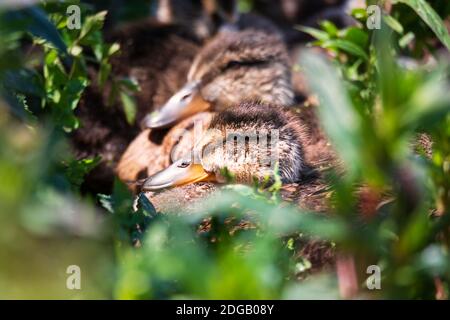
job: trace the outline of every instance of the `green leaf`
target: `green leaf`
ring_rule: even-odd
[[[321,41],[325,41],[331,38],[330,37],[326,32],[314,28],[303,26],[296,26],[298,27],[294,27],[298,30],[308,34],[316,39],[320,40]]]
[[[356,8],[351,11],[351,16],[358,20],[362,21],[367,19],[367,10],[366,10],[362,8]]]
[[[56,116],[55,117],[55,123],[56,123],[62,127],[65,132],[69,133],[79,128],[80,123],[77,117],[72,113],[67,110],[63,110]]]
[[[450,94],[448,82],[443,81],[435,75],[420,87],[415,90],[410,100],[408,112],[404,114],[401,120],[403,125],[406,127],[411,127],[415,128],[421,126],[426,127],[430,127],[434,125],[436,121],[440,121],[446,115],[450,113]]]
[[[393,3],[402,3],[407,5],[411,7],[421,18],[432,30],[444,45],[450,50],[450,36],[445,25],[442,20],[432,7],[424,0],[394,0]]]
[[[320,22],[320,25],[325,32],[332,37],[336,37],[338,33],[338,30],[335,24],[329,21],[325,21],[327,20]]]
[[[349,41],[338,39],[334,40],[329,40],[325,41],[322,43],[322,47],[328,49],[338,49],[344,51],[353,55],[357,57],[363,58],[364,60],[368,60],[368,56],[366,52],[359,46]]]
[[[100,65],[100,69],[98,75],[98,82],[100,87],[104,87],[103,86],[106,82],[110,74],[112,69],[111,64],[110,64],[106,61],[102,61]]]
[[[313,92],[318,96],[320,103],[319,110],[319,114],[324,128],[334,143],[336,148],[340,153],[343,159],[346,163],[349,174],[357,172],[362,162],[359,156],[360,136],[359,132],[360,120],[357,114],[354,110],[348,97],[342,80],[338,75],[337,71],[323,58],[311,52],[306,52],[301,55],[300,63],[304,69],[307,80]]]
[[[107,11],[102,11],[92,16],[87,17],[85,23],[83,24],[79,38],[79,41],[81,41],[88,37],[91,34],[96,31],[101,30],[102,27],[107,13]]]
[[[127,121],[131,126],[134,123],[137,111],[136,102],[133,96],[123,91],[120,92],[120,97],[123,107]]]
[[[88,84],[88,80],[83,78],[74,78],[76,79],[71,79],[69,80],[64,88],[63,92],[63,96],[64,100],[63,100],[70,109],[73,110],[77,107],[79,101],[84,90],[87,86]]]
[[[367,32],[359,28],[355,27],[350,27],[345,29],[342,36],[344,40],[351,42],[361,47],[362,48],[366,48],[368,44],[369,40],[369,36]]]
[[[399,46],[402,48],[404,48],[410,44],[415,38],[415,37],[414,33],[410,32],[409,32],[403,36],[403,37],[399,39]]]
[[[7,17],[9,21],[23,21],[26,25],[26,30],[34,36],[40,38],[44,39],[50,43],[62,53],[67,53],[67,47],[62,38],[60,34],[56,28],[48,19],[45,13],[39,8],[35,7],[31,7],[16,11],[8,12]]]
[[[66,171],[66,175],[67,179],[71,182],[71,184],[78,188],[80,187],[84,180],[85,175],[89,173],[93,169],[100,163],[101,157],[97,157],[93,158],[89,158],[78,160],[74,160],[68,163]]]
[[[384,22],[392,29],[399,34],[403,34],[404,30],[403,27],[400,22],[391,16],[389,15],[383,15]]]
[[[38,73],[32,70],[26,69],[19,69],[21,70],[9,71],[5,72],[4,81],[3,83],[4,87],[19,93],[22,93],[28,95],[33,95],[39,97],[44,97],[45,93],[41,77]]]
[[[3,90],[3,92],[0,92],[1,94],[1,98],[7,103],[0,105],[0,108],[1,112],[4,112],[2,108],[3,108],[3,105],[7,107],[11,113],[21,119],[25,119],[27,115],[26,110],[26,105],[25,105],[23,100],[22,100],[13,92]]]
[[[111,195],[99,194],[97,196],[100,203],[102,207],[106,209],[108,212],[113,213],[114,213],[114,205],[113,200]]]
[[[106,46],[107,50],[107,56],[109,57],[117,53],[120,49],[120,45],[118,43],[114,43]]]
[[[157,214],[155,207],[153,205],[145,195],[144,193],[140,193],[138,197],[138,202],[140,206],[147,215],[151,217],[155,217]]]
[[[140,91],[140,87],[136,79],[132,78],[122,78],[117,82],[123,87],[124,87],[132,92],[136,92]]]

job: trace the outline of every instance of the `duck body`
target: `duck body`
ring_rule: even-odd
[[[81,124],[80,129],[73,133],[71,140],[76,156],[80,158],[101,156],[102,160],[99,166],[89,173],[82,187],[82,192],[97,193],[110,193],[115,173],[115,168],[127,146],[140,131],[139,123],[146,115],[161,106],[185,84],[186,77],[195,56],[204,42],[218,30],[223,21],[215,22],[213,16],[227,3],[219,3],[208,11],[203,2],[191,2],[172,0],[160,0],[157,17],[126,24],[106,35],[106,41],[119,43],[121,47],[120,54],[112,58],[112,72],[116,77],[133,78],[139,85],[141,90],[135,94],[137,110],[135,123],[129,124],[126,120],[122,105],[118,102],[111,103],[110,98],[113,87],[110,82],[101,88],[97,85],[98,70],[91,68],[91,84],[87,89],[76,112]],[[253,20],[259,22],[253,24],[253,28],[277,32],[268,20],[262,19],[245,20],[245,24],[241,18],[237,29],[251,28]],[[160,146],[164,132],[152,133],[152,140],[156,147]]]
[[[209,121],[215,113],[225,110],[229,107],[247,101],[260,101],[277,105],[288,106],[292,105],[294,97],[291,81],[291,70],[289,58],[285,47],[280,37],[276,35],[263,33],[255,30],[235,31],[228,30],[218,34],[205,45],[195,57],[191,66],[184,78],[185,83],[180,90],[164,103],[160,109],[144,118],[143,126],[149,128],[142,131],[136,139],[130,144],[120,160],[116,170],[120,179],[124,181],[134,181],[152,175],[164,167],[163,163],[170,164],[170,156],[175,145],[189,145],[185,150],[191,149],[196,141],[189,139],[190,134],[185,134],[180,142],[178,131],[182,130],[188,132],[194,129],[193,123],[203,120],[203,127],[208,127]],[[160,130],[165,127],[172,127],[176,125],[176,129]],[[160,135],[169,138],[157,139],[153,138]]]
[[[280,36],[255,30],[234,31],[226,30],[218,34],[203,47],[196,56],[187,74],[185,85],[166,102],[158,111],[147,116],[142,122],[143,127],[155,129],[172,126],[181,120],[201,111],[220,111],[244,101],[258,100],[269,103],[273,103],[284,106],[292,105],[294,100],[290,60],[285,46]]]
[[[289,183],[300,181],[306,167],[304,163],[302,140],[306,139],[303,127],[298,118],[294,117],[288,110],[272,105],[254,102],[250,103],[242,103],[218,113],[212,118],[207,130],[196,143],[192,150],[173,163],[167,168],[147,179],[143,186],[144,192],[202,181],[226,182],[228,177],[224,175],[224,170],[229,173],[236,182],[249,184],[256,181],[261,182],[275,180],[275,170],[279,171],[279,177],[282,182]]]

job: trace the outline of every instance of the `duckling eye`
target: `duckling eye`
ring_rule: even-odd
[[[262,66],[268,63],[268,61],[261,60],[257,60],[239,61],[234,60],[229,62],[228,62],[225,68],[226,69],[231,69],[237,67],[251,67]]]
[[[188,161],[182,161],[178,166],[178,168],[185,168],[189,166],[190,164],[190,162]]]
[[[191,98],[191,93],[189,93],[187,94],[182,97],[181,96],[181,101],[183,101],[189,98],[190,96]]]

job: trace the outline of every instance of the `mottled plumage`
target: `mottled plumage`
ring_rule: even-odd
[[[204,46],[195,58],[194,62],[186,74],[188,81],[198,81],[196,88],[201,96],[210,103],[209,112],[224,110],[228,107],[246,101],[260,101],[277,105],[288,106],[293,103],[294,94],[291,83],[291,67],[287,52],[281,39],[274,35],[267,35],[257,31],[226,31],[219,34]],[[161,130],[144,130],[129,146],[123,155],[117,167],[117,174],[122,181],[131,181],[141,179],[162,169],[163,163],[168,163],[172,149],[173,136],[177,136],[176,132],[182,128],[188,131],[192,129],[191,123],[197,118],[190,119],[188,118],[178,125],[178,130],[171,129],[163,134],[166,138],[158,140],[152,138]],[[192,146],[194,141],[185,136],[185,144]],[[181,95],[180,99],[188,97]],[[203,122],[207,126],[210,122]]]
[[[207,144],[221,147],[226,143],[226,150],[214,150],[210,153],[202,154],[202,164],[204,168],[215,173],[217,179],[223,181],[223,177],[219,178],[222,169],[226,167],[234,176],[237,183],[251,183],[255,179],[261,182],[267,177],[272,177],[277,166],[282,183],[291,183],[300,181],[306,166],[304,160],[302,142],[307,139],[304,128],[299,119],[290,113],[287,109],[274,105],[253,102],[251,103],[243,103],[220,112],[213,118],[209,127],[210,132],[209,137],[203,139],[200,148],[204,148]]]
[[[291,67],[287,51],[280,37],[276,35],[250,30],[237,32],[233,31],[226,31],[219,34],[204,47],[195,58],[188,75],[188,82],[199,81],[200,91],[203,98],[212,104],[212,110],[223,110],[229,106],[243,101],[258,100],[285,106],[293,105],[294,96],[291,81]]]
[[[143,191],[157,190],[203,181],[213,181],[221,183],[227,183],[230,176],[235,183],[251,184],[256,181],[263,183],[269,181],[275,181],[277,173],[282,183],[288,183],[299,182],[309,171],[309,167],[304,163],[303,148],[303,140],[307,140],[303,126],[298,118],[291,114],[289,110],[278,106],[255,102],[249,103],[245,102],[217,113],[212,120],[208,128],[201,136],[191,151],[165,169],[148,178],[143,185]]]

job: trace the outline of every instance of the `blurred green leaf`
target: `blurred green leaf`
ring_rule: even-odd
[[[394,0],[393,3],[403,3],[411,7],[423,20],[431,29],[445,46],[450,50],[450,36],[445,25],[442,20],[439,16],[430,5],[424,0]]]
[[[450,93],[449,91],[450,83],[437,74],[436,75],[424,83],[418,88],[414,92],[409,103],[410,108],[409,108],[408,113],[404,114],[402,118],[402,124],[407,127],[411,126],[415,128],[422,126],[424,127],[433,126],[436,121],[441,121],[444,116],[450,114]]]
[[[323,47],[327,49],[339,49],[346,52],[354,55],[363,59],[368,60],[368,56],[364,50],[359,46],[349,41],[338,39],[334,40],[329,40],[325,41],[320,45]]]
[[[345,40],[353,43],[361,48],[366,48],[368,44],[369,40],[369,35],[364,31],[359,28],[355,27],[351,27],[344,29],[343,35],[343,39]]]
[[[135,79],[131,78],[122,78],[118,80],[119,85],[123,87],[132,92],[136,92],[140,90],[140,87],[138,83]]]
[[[359,156],[360,137],[359,130],[360,120],[355,112],[343,86],[342,82],[335,69],[323,58],[308,52],[304,52],[300,58],[300,63],[303,67],[309,84],[312,90],[318,97],[320,102],[319,113],[324,128],[330,138],[334,143],[336,148],[340,153],[347,165],[350,174],[354,174],[361,169],[359,166],[362,162]]]
[[[404,30],[403,27],[398,20],[397,20],[390,15],[383,15],[384,22],[392,29],[399,34],[403,34]]]
[[[86,43],[86,39],[96,31],[98,31],[102,28],[105,18],[107,14],[107,11],[102,11],[94,15],[87,17],[82,27],[78,40],[81,43]]]
[[[134,123],[136,117],[137,109],[136,102],[133,96],[127,93],[128,92],[121,91],[120,94],[120,98],[123,106],[127,121],[130,125]]]
[[[367,19],[367,10],[363,8],[356,8],[351,11],[351,16],[358,20],[363,20]]]
[[[101,158],[100,156],[90,159],[73,160],[67,163],[66,175],[71,184],[77,188],[79,188],[83,182],[85,175],[89,173],[92,170],[100,163]]]
[[[308,34],[314,38],[319,40],[321,41],[325,41],[329,39],[330,39],[330,35],[326,32],[309,27],[303,26],[297,26],[296,29],[303,32]]]
[[[37,7],[31,7],[9,12],[6,17],[9,21],[14,20],[18,21],[22,21],[26,24],[26,28],[33,36],[38,37],[44,39],[48,42],[55,46],[59,51],[63,53],[67,53],[67,47],[58,31],[54,25],[49,21],[44,11]]]
[[[404,35],[404,36],[400,38],[399,42],[399,46],[402,48],[404,48],[410,44],[415,38],[415,37],[414,33],[410,32]]]
[[[102,207],[111,213],[114,213],[114,211],[112,197],[111,195],[99,194],[97,196]]]
[[[147,215],[151,217],[155,217],[157,213],[155,208],[153,205],[143,193],[140,193],[138,197],[138,202],[141,207]]]
[[[329,21],[325,20],[320,23],[321,28],[330,36],[333,37],[337,36],[338,32],[338,30],[335,24]]]
[[[32,70],[26,69],[20,69],[18,70],[5,72],[3,86],[9,90],[22,93],[22,94],[31,95],[39,97],[43,97],[45,94],[44,90],[41,76],[36,72]]]
[[[102,61],[100,65],[100,68],[98,76],[98,82],[100,87],[103,87],[109,77],[111,73],[112,68],[110,64],[106,61]]]

